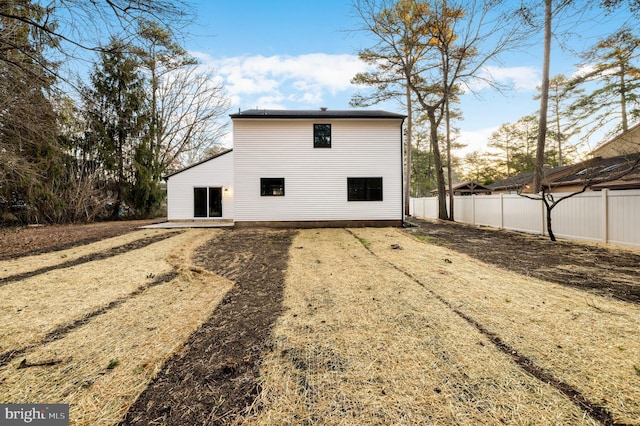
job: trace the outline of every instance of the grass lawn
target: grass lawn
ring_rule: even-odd
[[[267,343],[259,358],[256,395],[232,417],[209,417],[213,422],[268,425],[295,424],[470,424],[640,424],[640,306],[500,269],[394,228],[360,228],[356,229],[312,229],[295,231],[288,247],[280,314],[267,329]],[[0,261],[0,307],[0,403],[70,403],[71,425],[116,425],[172,357],[179,363],[190,335],[226,303],[236,276],[258,280],[265,261],[233,254],[233,245],[223,246],[233,236],[241,239],[243,230],[190,229],[183,232],[156,230],[139,231],[61,251]],[[194,260],[194,252],[207,243],[218,248],[221,261],[208,270]],[[210,336],[211,346],[225,358],[225,347]],[[248,290],[233,297],[253,297]],[[265,238],[276,238],[278,234],[265,231]],[[228,380],[254,380],[240,375]],[[224,273],[225,265],[233,266],[233,272]],[[241,362],[229,357],[228,366]]]

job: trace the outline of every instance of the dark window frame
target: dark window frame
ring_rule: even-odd
[[[332,133],[331,124],[325,123],[313,123],[314,144],[314,148],[331,148],[332,144]]]
[[[284,176],[279,178],[260,178],[260,195],[263,196],[272,197],[285,196],[285,180]],[[281,188],[281,191],[278,189]]]
[[[347,187],[348,201],[383,201],[383,177],[347,177]]]

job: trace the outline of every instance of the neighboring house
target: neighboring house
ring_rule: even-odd
[[[640,189],[640,153],[636,153],[607,158],[596,157],[571,166],[565,166],[545,170],[542,183],[547,192],[563,192],[563,193],[580,191],[587,185],[587,190],[596,191],[604,189]],[[514,193],[521,192],[529,194],[534,174],[531,172],[511,177],[488,186],[495,192],[493,193]]]
[[[592,158],[574,165],[552,168],[548,168],[543,171],[543,185],[551,192],[571,192],[580,191],[586,184],[588,190],[617,189],[640,189],[640,165],[637,160],[640,155],[640,123],[625,132],[600,145],[589,154]],[[488,186],[496,193],[503,193],[530,192],[533,179],[533,171],[502,180]]]
[[[549,192],[571,192],[580,191],[586,185],[588,190],[596,191],[604,189],[640,189],[640,123],[625,132],[600,145],[589,154],[592,158],[574,165],[545,169],[543,173],[543,184]],[[533,179],[533,171],[508,178],[488,186],[496,193],[503,193],[530,192]]]
[[[336,111],[323,109],[298,111],[278,110],[247,110],[231,115],[233,126],[233,150],[168,176],[168,220],[232,219],[236,226],[268,225],[273,226],[401,225],[403,221],[403,155],[402,126],[405,116],[383,111],[348,110]],[[208,209],[200,207],[204,202]]]
[[[478,195],[480,194],[485,195],[489,195],[493,192],[490,188],[483,185],[477,182],[470,181],[454,184],[452,188],[453,194],[457,196],[460,195]],[[432,195],[433,196],[437,195],[438,191],[437,189],[431,191]],[[449,186],[445,186],[445,193],[449,195]]]
[[[534,173],[532,172],[528,172],[513,176],[512,176],[487,186],[494,194],[505,193],[510,193],[514,194],[520,192],[530,192]],[[557,178],[571,172],[573,166],[559,166],[561,167],[549,168],[545,168],[543,171],[543,184],[547,184]]]
[[[555,192],[571,192],[580,191],[586,184],[589,190],[596,191],[604,189],[640,189],[640,152],[637,152],[613,157],[601,158],[600,157],[587,160],[575,166],[572,173],[555,180],[552,184]]]
[[[606,158],[616,157],[640,152],[640,123],[595,148],[590,154],[593,158],[599,157]]]

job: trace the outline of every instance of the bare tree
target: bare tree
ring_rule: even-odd
[[[535,168],[533,184],[533,192],[536,193],[540,191],[542,183],[547,125],[547,116],[550,81],[550,61],[551,43],[552,31],[551,33],[553,12],[552,0],[544,0],[545,4],[544,19],[544,31],[542,81],[540,92],[540,98],[539,123],[537,141]]]
[[[431,38],[428,44],[434,48],[436,55],[425,58],[421,73],[408,81],[422,108],[426,112],[431,128],[430,134],[436,160],[439,198],[439,218],[447,219],[444,183],[437,139],[437,130],[448,109],[448,105],[458,93],[471,90],[471,82],[481,80],[495,87],[495,83],[489,78],[481,78],[481,73],[489,62],[497,59],[500,54],[521,44],[524,36],[515,25],[504,19],[502,13],[507,13],[508,2],[492,1],[441,1],[431,1],[431,15],[428,22]]]
[[[405,138],[405,168],[404,205],[405,215],[409,215],[411,188],[413,137],[413,103],[411,89],[407,81],[407,75],[412,75],[422,54],[427,46],[420,42],[427,34],[427,29],[424,25],[423,15],[429,12],[427,3],[410,0],[400,0],[394,3],[385,1],[381,2],[374,0],[354,0],[354,7],[364,26],[364,30],[374,34],[377,40],[372,48],[361,50],[358,55],[361,60],[375,67],[375,71],[360,73],[353,78],[352,83],[376,87],[377,90],[368,96],[358,94],[352,98],[351,104],[355,106],[373,105],[391,99],[397,99],[407,107],[407,114]]]
[[[602,0],[598,3],[585,3],[572,0],[544,0],[544,11],[542,15],[542,22],[544,30],[543,66],[542,71],[542,80],[540,91],[539,129],[538,134],[535,170],[533,184],[533,192],[540,192],[542,183],[545,147],[547,132],[547,116],[550,78],[549,73],[551,58],[551,40],[554,35],[552,21],[558,20],[560,21],[567,20],[567,17],[561,17],[563,13],[571,9],[576,10],[579,15],[586,8],[601,7],[606,10],[611,11],[626,4],[630,11],[636,14],[640,13],[640,0]],[[536,15],[536,10],[541,3],[536,0],[523,2],[519,10],[524,22],[535,28],[539,26]],[[572,23],[577,26],[578,21]]]
[[[200,159],[205,152],[217,144],[226,131],[226,124],[221,123],[220,118],[228,111],[229,103],[223,87],[214,77],[211,73],[203,72],[197,65],[191,65],[174,71],[164,76],[158,87],[157,103],[158,121],[162,124],[157,134],[158,142],[158,164],[162,173],[182,167],[194,159]]]
[[[152,154],[152,172],[154,180],[159,180],[168,169],[180,168],[184,156],[200,155],[220,140],[226,126],[220,123],[220,118],[228,111],[229,103],[222,85],[212,72],[203,71],[198,65],[197,60],[189,55],[174,39],[173,33],[154,22],[145,22],[140,25],[141,40],[135,49],[147,76],[151,118],[149,124],[148,135],[145,139]]]
[[[365,13],[361,13],[361,17],[375,36],[379,46],[384,47],[383,54],[379,54],[376,58],[378,68],[392,70],[394,76],[400,73],[429,121],[429,136],[433,154],[439,197],[439,218],[450,219],[447,209],[445,194],[445,181],[442,157],[438,141],[439,135],[438,130],[446,116],[447,107],[457,93],[470,89],[471,80],[478,80],[485,65],[507,49],[519,45],[522,40],[512,20],[501,19],[499,11],[503,12],[509,2],[493,1],[464,1],[458,0],[400,1],[396,4],[403,7],[407,3],[420,13],[397,14],[394,4],[384,1],[367,0]],[[486,83],[493,84],[490,78],[485,78]],[[406,61],[408,57],[414,58],[412,62]]]
[[[177,28],[185,24],[188,16],[186,3],[181,0],[49,0],[45,6],[34,3],[30,0],[16,0],[10,4],[24,4],[23,8],[7,7],[0,7],[0,17],[8,22],[12,21],[22,23],[39,32],[41,36],[53,40],[62,54],[72,54],[75,48],[98,51],[104,50],[102,40],[108,40],[117,35],[120,39],[127,35],[134,38],[140,21],[156,21],[166,28]],[[13,45],[9,43],[12,48],[21,50],[25,53],[29,45]],[[34,8],[39,9],[37,14],[32,13]],[[0,43],[4,43],[5,39],[0,37]]]

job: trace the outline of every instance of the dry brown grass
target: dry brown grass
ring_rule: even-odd
[[[291,246],[284,301],[286,310],[273,329],[273,345],[262,363],[262,391],[246,424],[404,424],[465,425],[488,424],[556,424],[589,425],[598,423],[555,388],[524,371],[463,316],[467,316],[559,380],[572,386],[589,400],[608,409],[616,421],[640,425],[640,307],[494,268],[442,247],[430,245],[396,229],[301,230]],[[0,402],[35,402],[70,403],[72,425],[116,424],[170,356],[179,351],[185,340],[214,310],[233,283],[192,265],[191,252],[221,230],[191,230],[138,250],[17,281],[0,287],[0,352],[24,348],[26,353],[0,368]],[[143,235],[166,231],[149,230],[62,252],[35,256],[24,272],[121,245]],[[115,300],[123,301],[53,341],[42,342],[48,333],[109,305]],[[137,291],[166,272],[177,274],[173,280]],[[24,359],[27,365],[49,364],[18,369]]]
[[[157,235],[165,234],[171,231],[160,229],[146,229],[127,233],[120,236],[102,240],[94,243],[79,246],[68,249],[50,252],[38,255],[27,256],[9,260],[0,261],[0,278],[37,270],[42,268],[60,264],[61,262],[73,260],[89,254],[107,250],[146,237]]]
[[[0,346],[2,351],[35,343],[47,333],[60,326],[79,318],[120,297],[124,297],[137,289],[140,285],[152,280],[151,275],[156,276],[173,270],[173,266],[166,262],[165,258],[171,254],[180,243],[185,244],[193,237],[185,233],[171,238],[166,242],[158,242],[140,250],[133,250],[111,258],[86,263],[68,268],[52,271],[0,287],[0,298],[2,305],[0,312],[0,328],[2,332]],[[100,251],[104,247],[92,245],[79,251],[85,254],[93,250]],[[127,236],[115,238],[127,240]],[[115,243],[113,239],[105,244]]]
[[[61,339],[33,347],[22,356],[0,369],[0,402],[50,402],[71,404],[70,416],[74,425],[114,424],[119,420],[157,372],[167,358],[177,351],[189,335],[208,317],[231,286],[231,282],[195,267],[191,264],[190,257],[194,248],[208,240],[215,230],[190,230],[181,235],[108,259],[49,273],[0,288],[8,294],[2,296],[2,317],[0,324],[3,333],[0,343],[4,350],[38,342],[47,331],[70,322],[88,312],[126,295],[147,282],[149,273],[178,272],[176,278],[166,283],[151,287],[70,332]],[[17,369],[23,358],[30,364],[53,361],[51,365]],[[16,315],[15,307],[20,307],[20,314]],[[7,301],[6,296],[17,296]]]
[[[286,284],[285,305],[288,309],[273,330],[274,347],[263,363],[263,391],[260,399],[267,409],[248,422],[260,424],[598,424],[555,389],[524,372],[506,355],[494,347],[487,338],[413,280],[367,251],[363,244],[377,251],[390,250],[389,245],[395,243],[405,246],[406,250],[394,250],[393,254],[431,253],[432,248],[394,230],[356,230],[361,242],[344,230],[303,230],[293,243]],[[433,266],[422,278],[437,289],[451,278]],[[486,279],[508,281],[503,271],[492,269]],[[430,255],[441,263],[443,251]],[[476,299],[474,295],[467,295],[470,302]]]
[[[638,305],[623,302],[493,268],[468,257],[440,247],[422,243],[397,230],[355,230],[357,235],[370,241],[370,248],[380,257],[399,266],[459,310],[470,316],[508,344],[562,381],[571,385],[590,400],[607,408],[618,422],[634,424],[640,423],[640,376],[637,369],[640,365],[640,309]],[[392,250],[390,244],[401,245],[405,250]]]

